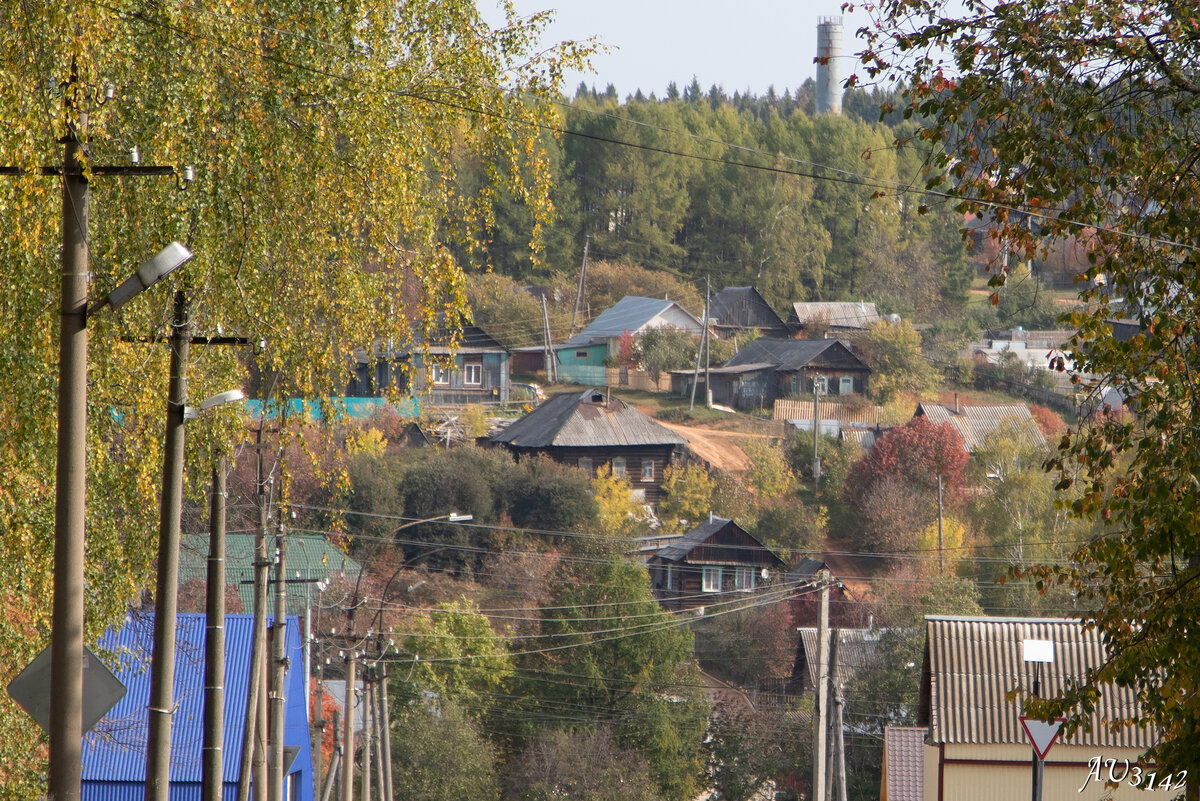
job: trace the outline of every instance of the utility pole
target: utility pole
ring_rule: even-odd
[[[829,600],[831,577],[828,569],[823,569],[816,574],[820,589],[819,600],[819,613],[817,634],[818,646],[818,666],[815,690],[814,738],[811,792],[810,796],[813,801],[827,801],[826,771],[828,722],[829,712],[828,701],[830,668],[829,611]]]
[[[88,185],[82,174],[83,149],[78,130],[86,130],[87,115],[80,113],[78,129],[70,122],[78,86],[73,62],[71,83],[66,94],[66,116],[68,123],[63,159],[61,284],[54,566],[49,744],[49,796],[57,801],[77,801],[81,796],[81,772],[85,542],[87,339],[86,313],[89,260],[88,231],[89,203]]]
[[[838,801],[847,801],[846,770],[843,713],[845,700],[843,693],[843,688],[839,683],[834,697],[835,711],[834,717],[835,735],[835,746],[837,757],[836,775],[838,788]]]
[[[186,377],[190,338],[189,310],[185,292],[176,291],[172,329],[169,385],[163,466],[163,482],[160,509],[160,530],[150,691],[147,763],[145,785],[145,801],[167,801],[169,792],[170,741],[174,703],[174,669],[177,620],[177,602],[185,427]]]
[[[203,724],[202,801],[221,801],[223,784],[225,649],[225,578],[226,492],[225,459],[221,456],[212,471],[212,493],[210,501],[210,542],[208,562],[206,600],[205,679],[204,719]]]
[[[551,383],[557,383],[557,372],[556,359],[552,346],[551,335],[551,331],[548,319],[548,314],[545,294],[541,298],[541,303],[543,315],[544,337],[544,367],[546,371],[548,379]]]
[[[702,332],[700,345],[697,352],[696,365],[694,372],[689,405],[689,410],[693,409],[697,387],[701,361],[703,357],[705,344],[707,339],[708,329],[708,300],[706,294],[706,299],[705,306],[702,318]],[[706,369],[706,395],[709,395],[710,387],[707,385],[708,373]]]
[[[278,510],[278,521],[276,543],[274,614],[272,629],[272,659],[273,673],[270,691],[269,720],[268,726],[270,787],[268,796],[271,801],[283,801],[284,777],[283,741],[285,714],[287,657],[286,640],[287,583],[286,576],[286,558],[287,532],[282,505]]]
[[[386,663],[381,661],[378,668],[379,672],[379,688],[381,740],[383,775],[382,793],[384,801],[391,801],[393,797],[393,792],[390,729],[390,715],[387,686],[387,674]]]
[[[265,665],[267,592],[269,561],[267,556],[266,535],[269,516],[267,482],[264,474],[262,448],[262,427],[256,433],[257,469],[257,489],[259,505],[259,523],[255,541],[253,629],[250,660],[250,673],[247,692],[246,724],[241,753],[237,801],[249,801],[251,782],[253,778],[256,799],[266,798],[266,788],[259,770],[259,745],[263,733],[258,726],[258,710],[262,702],[261,695]]]
[[[355,740],[354,729],[354,709],[356,674],[356,653],[352,650],[348,650],[345,657],[345,683],[343,725],[343,751],[341,775],[341,801],[354,801],[353,789]]]
[[[710,307],[711,297],[711,287],[710,280],[706,275],[706,288],[703,337],[702,344],[704,348],[705,358],[706,404],[706,408],[712,409],[712,391],[710,375],[711,352],[710,329],[712,324]]]
[[[330,797],[339,777],[339,769],[341,762],[342,747],[339,738],[340,727],[339,722],[339,713],[335,709],[332,724],[333,749],[329,766],[321,796],[321,801],[329,801]]]
[[[937,476],[937,488],[938,492],[937,499],[938,504],[937,537],[939,576],[944,576],[943,526],[943,481],[942,474],[939,472]]]
[[[369,666],[364,666],[362,683],[363,687],[362,719],[361,772],[360,801],[372,801],[372,764],[374,704],[373,677]]]
[[[585,237],[585,245],[581,267],[579,284],[571,323],[570,336],[574,336],[577,331],[577,322],[580,317],[584,294],[586,272],[588,264],[588,254],[590,242],[590,233]]]
[[[324,740],[325,722],[323,715],[324,686],[323,681],[323,663],[318,659],[316,671],[316,691],[315,695],[316,699],[315,709],[313,713],[313,727],[318,733],[318,742],[323,744]],[[322,774],[322,756],[323,747],[319,747],[314,750],[314,776],[316,782],[320,782]],[[332,769],[332,764],[328,767]]]
[[[840,637],[837,629],[829,630],[829,660],[826,728],[827,732],[824,795],[819,801],[832,801],[835,776],[835,764],[838,758],[839,732],[837,726],[839,725],[838,714],[841,708],[836,706],[840,693],[837,678],[838,650]],[[831,702],[836,708],[831,710]]]
[[[814,499],[819,491],[819,482],[821,467],[818,446],[819,448],[820,420],[819,397],[822,392],[824,383],[824,376],[816,375],[813,379],[813,449],[812,466],[814,482]]]

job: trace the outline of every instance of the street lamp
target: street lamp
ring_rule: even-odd
[[[63,211],[64,219],[60,311],[60,332],[55,526],[54,581],[51,638],[50,764],[49,787],[52,795],[62,801],[74,801],[80,797],[83,687],[85,560],[87,357],[87,290],[89,251],[87,239],[88,187],[81,173],[64,169]],[[118,307],[189,260],[192,253],[175,241],[138,270],[147,270],[113,303],[111,294],[100,306]],[[76,164],[79,143],[72,138],[67,144],[66,165]]]

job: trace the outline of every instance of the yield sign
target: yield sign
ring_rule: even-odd
[[[1031,743],[1033,748],[1039,759],[1044,760],[1048,752],[1056,739],[1065,720],[1064,718],[1059,718],[1052,722],[1047,722],[1024,716],[1019,716],[1020,723]]]

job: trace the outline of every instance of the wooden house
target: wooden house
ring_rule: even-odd
[[[735,594],[752,592],[762,585],[780,581],[787,566],[779,556],[731,520],[713,517],[662,548],[647,561],[654,595],[668,609],[694,608],[729,599]]]
[[[395,383],[402,395],[425,396],[432,405],[500,404],[508,402],[510,393],[510,350],[478,326],[464,324],[460,341],[452,343],[448,335],[437,335],[425,348],[418,344],[406,349],[377,348],[375,354],[368,355],[364,350],[357,353],[347,391],[348,397],[378,397]]]
[[[824,380],[827,395],[841,396],[866,393],[871,369],[844,344],[837,340],[803,340],[759,338],[750,343],[720,368],[709,371],[714,402],[739,408],[771,408],[776,399],[812,395],[814,381]],[[689,385],[680,387],[681,391],[691,389]]]
[[[721,338],[749,331],[755,331],[766,337],[780,338],[789,336],[790,330],[783,320],[753,286],[727,287],[712,296],[709,302],[709,319]]]
[[[663,470],[681,458],[686,438],[637,411],[623,401],[597,389],[557,393],[523,417],[489,438],[490,444],[504,447],[518,457],[534,453],[546,454],[558,461],[580,467],[592,475],[601,465],[608,465],[615,475],[627,477],[631,483],[635,498],[647,503],[656,503],[662,495]]]
[[[1008,426],[1014,427],[1031,444],[1044,449],[1048,446],[1028,406],[1022,403],[981,405],[956,403],[954,408],[936,403],[919,403],[913,417],[925,416],[930,422],[937,424],[947,423],[955,429],[962,439],[964,449],[969,453],[974,453],[984,446],[989,435]]]

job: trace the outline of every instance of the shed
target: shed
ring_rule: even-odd
[[[113,653],[118,661],[115,673],[129,691],[83,739],[81,801],[140,801],[144,798],[150,688],[149,660],[153,641],[154,615],[127,616],[122,629],[109,631],[100,641],[101,649]],[[177,632],[169,798],[173,801],[193,801],[200,798],[203,735],[205,616],[200,614],[179,614]],[[247,702],[253,622],[251,615],[227,615],[225,622],[226,649],[224,722],[223,799],[233,801],[236,797]],[[294,801],[314,801],[314,784],[306,692],[299,625],[295,618],[289,618],[285,627],[289,665],[283,691],[286,696],[284,736],[285,754],[291,757],[285,779],[285,797]]]
[[[757,331],[765,336],[778,337],[786,337],[790,332],[783,320],[757,290],[753,285],[742,287],[726,287],[711,297],[709,304],[709,317],[713,323],[713,327],[724,336],[746,331]]]

